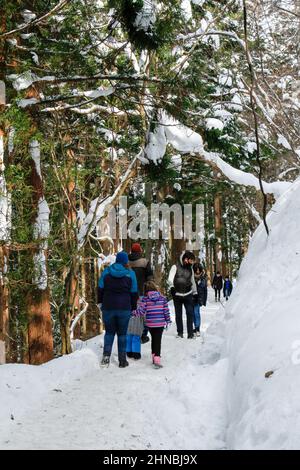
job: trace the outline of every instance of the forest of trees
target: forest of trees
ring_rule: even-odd
[[[263,221],[267,230],[266,214],[282,190],[298,177],[300,165],[300,119],[299,30],[300,4],[292,1],[262,0],[102,0],[0,0],[0,362],[43,363],[60,354],[72,352],[71,337],[84,339],[100,334],[102,327],[96,302],[97,282],[105,257],[123,248],[128,251],[132,240],[111,239],[102,231],[106,203],[117,207],[119,197],[126,195],[131,202],[141,201],[148,207],[154,202],[203,204],[205,224],[204,245],[200,255],[210,277],[216,270],[236,276],[250,239],[258,224]],[[146,255],[151,258],[159,284],[165,285],[165,273],[184,248],[186,240],[175,240],[171,229],[169,240],[142,240]],[[176,145],[163,129],[167,126],[165,116],[178,128],[203,139],[203,150],[190,151],[189,146]]]

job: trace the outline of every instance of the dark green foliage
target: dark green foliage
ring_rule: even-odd
[[[182,19],[179,8],[179,2],[175,0],[165,0],[163,7],[163,11],[157,15],[153,12],[149,11],[149,17],[153,17],[153,21],[146,21],[147,27],[144,28],[137,25],[136,21],[143,8],[144,4],[149,8],[151,2],[148,0],[109,0],[109,5],[116,10],[116,18],[122,25],[127,33],[129,40],[139,49],[143,49],[156,50],[174,38],[174,32],[176,25],[178,25]],[[154,21],[154,14],[156,19]]]

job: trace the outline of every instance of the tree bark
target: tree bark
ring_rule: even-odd
[[[63,355],[72,353],[70,330],[72,321],[79,312],[80,308],[79,286],[80,268],[79,260],[77,254],[77,240],[76,236],[77,232],[76,192],[76,181],[74,180],[72,171],[76,163],[73,150],[69,148],[66,152],[66,164],[64,178],[66,201],[64,205],[65,223],[65,237],[64,244],[66,249],[70,256],[70,266],[65,268],[65,272],[63,276],[64,288],[64,297],[62,305],[59,311],[59,318],[62,341],[61,346],[61,352]],[[81,334],[81,319],[76,326],[73,335],[73,339],[80,338]],[[65,139],[66,143],[70,144],[70,137],[66,134]]]
[[[34,274],[33,285],[27,296],[28,328],[28,339],[29,363],[37,365],[47,362],[53,358],[53,344],[52,325],[50,301],[50,294],[48,285],[47,266],[47,241],[43,240],[37,249],[31,250],[34,263]],[[45,221],[45,214],[40,213],[46,209],[41,208],[41,201],[45,201],[44,197],[43,184],[39,164],[39,155],[37,155],[38,160],[31,159],[31,184],[33,189],[32,202],[37,214],[35,222],[37,225],[37,232],[33,235],[38,238],[43,238],[43,233]],[[34,157],[34,151],[40,152],[38,141],[31,141],[31,156]]]
[[[5,168],[4,161],[4,130],[0,128],[0,207],[0,211],[4,210],[4,213],[0,213],[0,219],[2,227],[0,227],[0,286],[0,364],[4,364],[6,361],[8,345],[9,315],[9,292],[7,280],[7,274],[9,255],[7,225],[7,219],[8,197],[4,172]],[[6,102],[5,96],[6,92],[5,87],[5,83],[1,79],[3,74],[0,74],[0,113]],[[3,59],[3,54],[1,51],[0,62],[0,66]]]
[[[7,253],[5,247],[0,246],[0,364],[6,363],[7,350],[8,346],[9,319],[9,292],[8,287],[5,276],[5,268],[8,258]]]
[[[222,272],[223,270],[222,266],[223,256],[221,239],[222,233],[222,215],[221,202],[221,198],[220,194],[216,194],[214,198],[214,211],[215,233],[215,272]]]
[[[86,300],[89,304],[89,306],[86,315],[86,333],[85,338],[90,338],[100,334],[100,320],[99,311],[97,305],[97,296],[98,294],[97,289],[98,279],[97,260],[90,259],[85,263],[84,270],[86,282],[85,281],[86,289]]]

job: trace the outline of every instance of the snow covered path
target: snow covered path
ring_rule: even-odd
[[[225,389],[227,374],[227,359],[219,359],[224,340],[223,335],[222,308],[218,311],[220,304],[215,304],[214,299],[202,311],[204,337],[195,340],[177,339],[175,324],[164,334],[162,348],[162,361],[165,367],[155,371],[150,364],[150,344],[143,345],[141,361],[130,360],[130,368],[119,369],[115,350],[111,365],[108,369],[99,368],[84,376],[75,378],[56,390],[51,387],[27,412],[24,416],[16,416],[0,433],[0,449],[221,449],[225,449],[226,418]],[[77,347],[92,349],[100,359],[102,352],[103,335],[86,343],[77,342]],[[214,326],[206,330],[214,322]]]

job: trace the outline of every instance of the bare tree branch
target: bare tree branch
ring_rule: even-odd
[[[275,9],[276,7],[277,9],[285,12],[294,16],[298,18],[300,18],[300,15],[295,12],[284,8],[278,5],[275,5]]]

